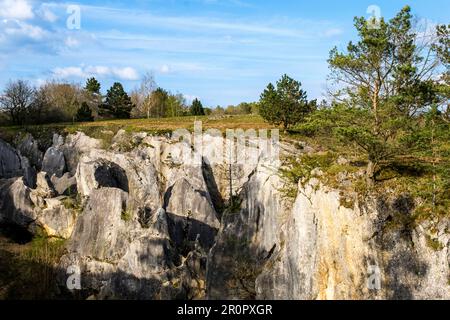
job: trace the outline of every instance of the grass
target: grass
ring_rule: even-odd
[[[56,286],[56,266],[65,251],[64,246],[66,241],[58,239],[48,238],[40,236],[35,237],[31,242],[21,245],[12,242],[0,235],[0,299],[53,299],[58,297]]]
[[[128,222],[132,220],[133,218],[133,213],[129,210],[126,210],[122,211],[121,215],[121,219],[126,222]]]
[[[203,131],[210,129],[217,129],[224,133],[228,129],[253,129],[257,130],[262,129],[272,129],[275,127],[265,122],[259,115],[238,115],[236,116],[223,116],[219,117],[207,116],[195,116],[164,118],[138,119],[122,119],[102,120],[93,122],[75,123],[62,123],[38,125],[16,126],[6,126],[0,127],[0,139],[12,143],[16,140],[18,135],[27,132],[32,134],[42,145],[42,149],[46,149],[51,146],[53,134],[56,133],[63,135],[71,134],[80,131],[93,138],[99,139],[103,142],[103,146],[106,150],[111,144],[112,139],[117,132],[122,129],[128,133],[135,132],[146,132],[150,134],[159,135],[170,133],[177,129],[185,129],[193,131],[195,121],[201,121]]]

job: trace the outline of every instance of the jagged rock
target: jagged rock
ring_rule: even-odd
[[[67,168],[71,175],[75,175],[80,157],[84,154],[88,153],[92,150],[101,148],[102,143],[100,140],[89,137],[81,132],[77,132],[76,134],[68,135],[65,140],[65,143],[59,148],[63,151],[66,162]]]
[[[76,174],[77,186],[81,195],[88,196],[93,189],[104,187],[117,187],[129,193],[130,201],[132,203],[131,210],[137,212],[145,208],[154,212],[162,206],[161,188],[157,172],[154,166],[147,157],[137,154],[122,154],[95,149],[89,153],[82,156]]]
[[[21,176],[23,172],[20,157],[16,150],[12,148],[9,144],[1,140],[0,139],[0,178],[9,178]]]
[[[52,141],[53,144],[51,145],[55,148],[60,148],[64,143],[64,137],[60,135],[55,133],[53,136]]]
[[[104,187],[118,188],[126,192],[129,192],[129,185],[127,176],[125,170],[115,163],[109,161],[104,159],[98,159],[90,162],[80,161],[80,163],[76,174],[77,184],[77,188],[82,195],[87,196],[91,194],[92,190]]]
[[[24,228],[28,228],[31,223],[37,218],[37,214],[34,209],[34,205],[30,197],[31,189],[25,185],[23,178],[18,178],[4,179],[0,180],[0,221],[8,223],[12,223]]]
[[[394,198],[362,199],[353,196],[354,208],[346,208],[342,201],[342,192],[324,186],[320,181],[321,171],[315,170],[316,177],[304,185],[300,182],[296,199],[286,198],[282,191],[285,184],[278,171],[260,156],[254,164],[245,153],[239,154],[242,164],[233,169],[233,192],[237,197],[229,203],[229,168],[226,164],[214,162],[211,155],[203,155],[198,163],[178,161],[180,153],[192,151],[191,143],[178,144],[169,137],[131,134],[131,150],[100,150],[101,142],[78,133],[63,140],[56,136],[53,149],[63,151],[70,174],[49,177],[44,171],[38,175],[35,190],[26,186],[25,177],[0,180],[0,222],[13,223],[32,231],[40,227],[54,237],[68,238],[67,251],[59,263],[60,283],[65,288],[68,268],[75,266],[81,269],[82,289],[77,295],[93,298],[144,299],[202,299],[240,299],[449,299],[450,222],[448,218],[392,228],[388,223],[396,213],[409,219],[416,202],[405,194]],[[0,142],[1,174],[33,177],[33,173],[26,173],[27,159],[8,145]],[[68,193],[75,179],[82,204],[71,206],[73,198],[53,197]],[[380,289],[370,288],[368,282],[373,273],[381,275]],[[204,140],[214,148],[224,147],[223,137],[208,138]],[[300,152],[296,146],[282,145],[282,154]],[[342,174],[339,178],[343,184],[354,176]],[[83,213],[78,215],[78,207],[84,207]],[[304,145],[301,152],[309,152]]]
[[[53,185],[55,190],[59,195],[63,195],[70,196],[77,194],[77,183],[76,178],[75,176],[71,176],[69,172],[66,172],[62,177],[58,178],[58,177],[54,175],[51,177],[51,181]]]
[[[184,245],[186,241],[194,242],[197,238],[204,249],[208,249],[213,245],[215,236],[220,226],[220,224],[208,193],[205,191],[194,189],[190,183],[185,179],[180,179],[167,191],[165,199],[166,207],[165,209],[169,218],[169,227],[172,238],[180,247]]]
[[[43,198],[51,198],[55,196],[56,194],[52,183],[48,174],[49,173],[43,172],[37,173],[36,189],[32,191]]]
[[[38,217],[37,222],[42,228],[48,236],[57,237],[66,239],[70,238],[73,229],[75,225],[75,219],[74,212],[66,207],[63,202],[65,199],[63,196],[58,198],[48,199],[46,201],[46,208],[42,210]]]
[[[103,188],[92,191],[89,200],[83,213],[78,219],[74,232],[68,246],[68,252],[61,260],[60,268],[65,271],[70,265],[76,265],[81,269],[83,281],[82,285],[85,290],[96,290],[99,298],[146,299],[154,299],[159,296],[162,283],[168,281],[167,274],[177,261],[177,256],[171,246],[168,234],[164,234],[151,228],[147,229],[141,228],[135,217],[124,220],[123,214],[127,212],[128,194],[118,188]]]
[[[25,176],[24,182],[28,186],[33,187],[35,180],[35,172],[30,166],[30,164],[27,158],[23,156],[13,148],[7,143],[1,140],[0,141],[0,179],[5,178],[7,179],[15,177]]]
[[[43,159],[43,154],[39,148],[39,144],[33,137],[31,134],[27,133],[21,140],[17,145],[17,149],[21,155],[26,157],[30,161],[30,165],[40,171]]]
[[[65,160],[63,152],[56,147],[50,147],[46,152],[43,159],[42,167],[42,171],[47,172],[50,176],[55,175],[60,178],[64,173],[66,168]]]
[[[36,182],[37,176],[36,170],[31,166],[29,161],[27,157],[21,156],[20,155],[21,165],[23,169],[22,172],[24,180],[24,182],[28,187],[33,188],[36,186]]]

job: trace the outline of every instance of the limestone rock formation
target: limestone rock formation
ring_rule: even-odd
[[[74,270],[80,270],[81,290],[68,291],[78,297],[102,299],[396,299],[450,299],[450,222],[447,216],[437,220],[392,226],[393,216],[399,214],[408,219],[414,210],[415,200],[406,194],[393,196],[377,195],[363,199],[351,194],[345,195],[353,199],[354,206],[343,205],[340,192],[314,178],[305,184],[300,183],[295,198],[286,197],[282,190],[285,184],[276,164],[267,161],[261,153],[253,160],[251,152],[238,154],[241,163],[232,166],[216,160],[213,150],[224,150],[227,141],[219,136],[204,136],[210,151],[201,155],[193,151],[193,145],[169,137],[121,131],[114,137],[112,146],[105,148],[104,142],[91,138],[80,132],[63,137],[55,134],[52,147],[46,151],[39,168],[38,142],[29,135],[20,143],[17,150],[0,140],[0,223],[14,224],[35,234],[43,230],[48,236],[68,239],[65,252],[58,265],[60,290],[67,290],[67,280]],[[281,142],[282,155],[300,152],[288,142]],[[342,174],[341,182],[345,184],[349,177]],[[301,152],[311,152],[310,147],[304,146]],[[338,163],[345,164],[345,159],[338,159]]]
[[[55,175],[60,178],[64,173],[66,168],[65,160],[63,152],[56,147],[50,147],[46,152],[43,159],[42,166],[42,171],[47,172],[50,176]]]

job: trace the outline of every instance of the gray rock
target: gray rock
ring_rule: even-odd
[[[64,143],[64,137],[60,135],[55,133],[53,136],[52,143],[53,143],[52,146],[56,148],[60,148]]]
[[[21,155],[26,157],[30,161],[30,165],[40,171],[43,159],[43,153],[40,151],[38,142],[34,139],[32,135],[28,133],[23,138],[17,145],[17,149]]]
[[[71,174],[71,175],[75,175],[80,157],[84,154],[88,153],[92,150],[101,148],[102,144],[100,140],[92,138],[87,136],[82,132],[78,132],[75,134],[66,136],[65,143],[59,148],[63,151],[66,163],[67,169]]]
[[[24,228],[28,228],[33,221],[37,218],[37,214],[34,207],[35,207],[30,197],[31,189],[25,185],[23,178],[12,178],[10,179],[4,179],[0,180],[0,221],[8,223],[11,223]]]
[[[207,250],[213,245],[215,237],[220,226],[220,223],[208,193],[205,191],[194,189],[187,180],[183,178],[178,181],[167,191],[165,199],[166,206],[165,210],[169,218],[169,227],[172,237],[175,242],[180,247],[189,242],[193,244],[196,239],[198,239],[202,247]]]
[[[66,167],[64,155],[62,151],[55,147],[50,147],[46,152],[43,159],[42,167],[42,171],[43,171],[47,172],[50,176],[55,175],[58,177],[60,177],[64,174]]]
[[[67,239],[71,236],[73,229],[75,225],[75,215],[73,211],[65,206],[64,203],[65,197],[58,197],[60,198],[46,199],[46,208],[40,213],[36,222],[42,229],[46,232],[47,236],[56,237]]]
[[[61,260],[60,266],[61,270],[65,270],[72,265],[78,266],[82,270],[83,289],[99,291],[97,298],[143,299],[154,299],[158,297],[163,283],[168,281],[168,274],[179,262],[177,256],[171,246],[168,234],[156,230],[152,227],[145,229],[141,228],[135,217],[124,219],[124,214],[128,214],[128,194],[120,189],[104,187],[100,189],[92,190],[84,211],[78,219],[70,241],[68,245],[68,252]],[[152,223],[156,223],[157,216]]]
[[[51,181],[53,185],[56,192],[60,195],[72,196],[77,194],[77,183],[76,178],[75,176],[71,176],[69,172],[66,172],[63,176],[59,178],[55,175],[51,177]]]
[[[1,140],[0,141],[0,178],[4,178],[8,179],[9,178],[18,177],[23,175],[23,168],[21,158],[19,153],[7,143]]]

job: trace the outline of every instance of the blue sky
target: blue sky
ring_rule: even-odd
[[[84,83],[86,77],[94,76],[101,80],[103,93],[115,81],[121,81],[128,90],[137,86],[143,74],[152,71],[158,84],[168,90],[185,94],[188,99],[198,97],[208,106],[236,104],[243,101],[256,101],[264,87],[270,82],[275,82],[284,72],[302,82],[310,98],[322,98],[326,93],[327,61],[329,50],[334,46],[345,48],[346,43],[355,37],[353,26],[353,16],[369,16],[367,10],[370,5],[379,6],[382,16],[390,18],[406,4],[410,5],[418,20],[431,26],[437,23],[450,23],[450,0],[387,1],[383,0],[308,1],[206,0],[135,0],[75,1],[70,3],[61,1],[0,0],[0,89],[11,79],[24,78],[37,85],[51,79]],[[80,29],[68,29],[67,24],[69,5],[79,5],[81,14]]]

